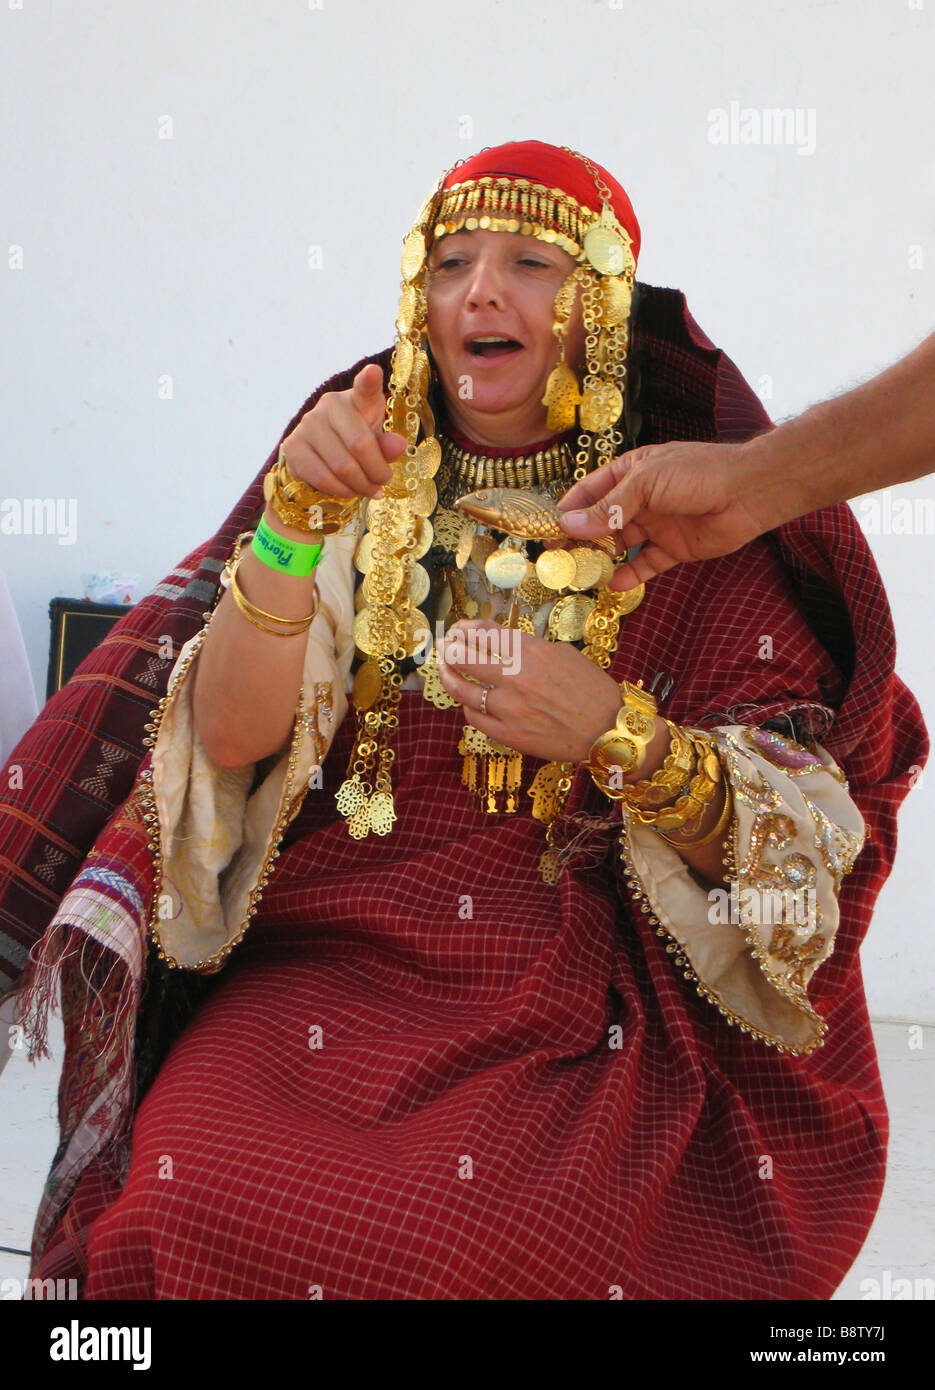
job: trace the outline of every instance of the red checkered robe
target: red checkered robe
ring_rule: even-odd
[[[0,848],[13,872],[0,897],[0,928],[13,943],[35,941],[74,869],[72,920],[45,934],[50,957],[60,948],[68,1049],[62,1084],[62,1141],[35,1229],[34,1276],[79,1276],[85,1298],[332,1299],[827,1299],[856,1257],[876,1211],[884,1177],[887,1119],[857,954],[895,848],[896,809],[927,749],[917,705],[894,674],[893,628],[875,565],[848,508],[828,508],[712,562],[680,566],[650,583],[643,605],[622,622],[612,676],[672,678],[665,716],[698,727],[785,720],[786,732],[819,740],[844,768],[871,837],[843,886],[837,948],[812,979],[809,999],[828,1024],[827,1042],[808,1056],[784,1055],[733,1026],[687,980],[628,883],[613,831],[598,831],[553,888],[539,878],[542,826],[528,815],[485,816],[460,783],[460,709],[436,711],[415,691],[402,694],[394,776],[397,821],[389,837],[352,841],[333,803],[354,734],[350,713],[326,757],[323,788],[308,793],[245,939],[221,974],[207,983],[143,963],[141,942],[154,883],[133,777],[149,690],[141,675],[170,616],[180,637],[193,633],[235,535],[258,511],[261,478],[276,450],[221,531],[165,585],[123,621],[16,750],[13,760],[45,768],[46,793],[29,808],[7,795]],[[767,421],[734,367],[697,329],[676,292],[645,289],[635,344],[642,355],[644,439],[747,437]],[[111,801],[75,808],[92,745],[98,761],[107,725],[113,741]],[[82,894],[98,906],[110,894],[114,944],[89,950]],[[585,772],[576,776],[565,814],[606,818],[608,808]],[[56,883],[40,874],[56,847],[67,863]],[[33,971],[28,1000],[41,1003],[49,982]],[[773,660],[759,658],[761,635],[773,637]],[[320,389],[343,389],[361,364]]]

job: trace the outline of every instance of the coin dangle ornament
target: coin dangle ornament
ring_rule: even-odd
[[[393,355],[392,372],[394,382],[398,389],[404,388],[409,380],[414,362],[414,350],[412,342],[407,338],[402,338],[397,345]]]
[[[459,571],[465,568],[472,553],[475,528],[473,523],[467,522],[459,537],[455,551],[455,559],[456,567]]]
[[[404,337],[412,331],[419,305],[418,292],[408,284],[401,297],[397,320],[397,328]]]
[[[631,240],[606,203],[602,208],[599,220],[590,227],[584,238],[584,251],[592,267],[602,276],[618,276],[624,274],[633,260],[630,248]]]
[[[579,640],[583,635],[586,621],[596,602],[593,598],[584,594],[571,594],[559,599],[553,606],[548,621],[548,631],[558,640],[566,642]]]
[[[607,430],[617,421],[623,409],[623,394],[613,383],[604,382],[599,384],[586,386],[581,402],[580,417],[582,429],[592,432]]]
[[[512,589],[519,585],[532,570],[523,548],[517,548],[516,543],[506,540],[486,558],[484,569],[487,579],[495,586],[504,589]]]
[[[593,588],[597,583],[602,570],[600,552],[590,547],[580,546],[571,549],[570,553],[575,563],[575,576],[569,587],[579,591]]]
[[[364,711],[369,710],[379,697],[382,686],[382,677],[378,664],[371,659],[367,659],[359,668],[354,679],[353,690],[353,700],[356,707]]]
[[[471,558],[477,568],[483,571],[487,559],[497,548],[497,542],[491,534],[486,532],[482,534],[476,534],[472,543]]]
[[[550,590],[560,590],[573,584],[577,570],[576,561],[568,549],[550,549],[542,552],[535,564],[536,575],[543,586]]]
[[[425,258],[426,247],[424,233],[414,228],[405,239],[401,265],[402,273],[406,282],[412,282],[422,268]]]

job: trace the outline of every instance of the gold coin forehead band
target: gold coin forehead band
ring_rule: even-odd
[[[577,257],[583,255],[584,234],[599,218],[598,212],[579,204],[575,198],[561,190],[520,178],[486,176],[453,185],[443,192],[433,232],[436,238],[462,230],[484,230],[516,232],[555,244]]]
[[[602,275],[625,275],[631,282],[636,267],[629,234],[616,217],[608,201],[604,199],[600,213],[587,207],[560,189],[518,178],[486,176],[453,185],[442,192],[433,218],[432,235],[436,243],[444,236],[461,231],[483,230],[518,233],[555,245],[581,262],[589,261]]]

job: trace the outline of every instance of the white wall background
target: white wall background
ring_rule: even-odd
[[[55,536],[0,536],[0,562],[17,608],[40,698],[44,691],[50,598],[80,595],[86,570],[139,571],[144,592],[220,522],[309,391],[324,377],[392,341],[401,239],[440,169],[486,145],[522,137],[570,144],[606,164],[629,189],[644,231],[640,278],[684,289],[701,327],[733,357],[778,420],[869,376],[906,352],[934,327],[935,161],[932,143],[935,0],[707,0],[405,0],[161,0],[0,0],[0,295],[0,496],[77,499],[77,543],[61,546]],[[934,770],[911,792],[902,815],[902,848],[864,953],[870,1003],[876,1017],[935,1022],[929,892]],[[902,672],[934,723],[933,535],[871,536],[895,614]],[[710,112],[735,102],[752,109],[798,108],[804,145],[712,144]],[[930,498],[931,478],[903,492]],[[321,269],[309,268],[309,246],[321,247]]]

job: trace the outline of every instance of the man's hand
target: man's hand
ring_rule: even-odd
[[[882,488],[919,478],[930,472],[935,451],[935,334],[931,334],[910,354],[868,382],[742,444],[678,443],[641,447],[601,467],[570,489],[559,505],[562,509],[586,509],[581,524],[566,516],[562,526],[576,539],[619,533],[619,549],[646,541],[634,564],[620,566],[611,582],[613,588],[630,588],[681,561],[705,559],[730,552],[768,530],[813,511]]]
[[[570,537],[584,539],[610,534],[618,539],[618,552],[644,542],[642,550],[632,563],[618,566],[609,587],[619,590],[630,589],[681,562],[701,560],[732,552],[769,528],[752,514],[738,484],[743,472],[738,460],[741,445],[710,443],[671,443],[640,447],[609,462],[575,484],[557,505],[566,513],[561,522]]]

